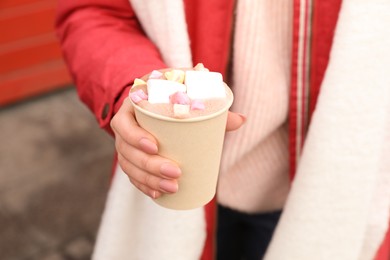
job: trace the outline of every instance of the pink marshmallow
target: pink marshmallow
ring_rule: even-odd
[[[131,92],[133,93],[129,93],[131,94],[129,95],[132,101],[137,104],[143,100],[136,92]]]
[[[183,92],[178,91],[171,95],[170,96],[170,102],[173,104],[189,105],[191,102],[191,101],[187,94]]]
[[[143,100],[147,100],[148,98],[147,93],[146,95],[142,89],[140,89],[136,91],[130,93],[130,95],[129,95],[132,101],[137,104],[138,103],[142,101]]]
[[[163,75],[163,73],[159,71],[155,70],[153,70],[149,76],[149,79],[161,79]]]
[[[191,110],[203,110],[205,109],[205,105],[203,101],[199,100],[193,100],[191,104]]]
[[[137,93],[137,94],[141,99],[146,100],[148,99],[148,97],[146,93],[141,89],[138,90],[134,92]]]

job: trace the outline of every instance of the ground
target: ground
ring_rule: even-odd
[[[93,116],[79,100],[73,87],[0,109],[0,259],[5,260],[63,260],[68,259],[73,260],[90,259],[109,185],[114,149],[113,138],[99,128]]]

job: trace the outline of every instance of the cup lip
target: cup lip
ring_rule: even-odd
[[[158,119],[165,121],[168,121],[180,123],[184,123],[202,121],[219,116],[225,112],[230,108],[233,103],[234,97],[232,92],[230,88],[228,86],[227,90],[231,93],[229,93],[231,97],[230,99],[224,107],[216,112],[207,115],[190,118],[179,119],[166,116],[165,116],[151,112],[145,109],[144,109],[136,104],[129,98],[130,101],[134,108],[140,112],[153,118]]]

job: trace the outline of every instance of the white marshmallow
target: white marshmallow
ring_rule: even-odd
[[[225,98],[226,94],[223,81],[222,74],[217,72],[199,71],[186,71],[185,80],[185,84],[187,87],[187,92],[188,96],[192,99],[200,99],[221,98]]]
[[[173,105],[174,117],[177,118],[185,118],[189,116],[190,112],[190,105],[175,104]]]
[[[179,91],[182,92],[186,92],[186,86],[183,84],[172,81],[165,80],[161,79],[150,79],[147,81],[148,101],[151,103],[170,103],[169,96]]]

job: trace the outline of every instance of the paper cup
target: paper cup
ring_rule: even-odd
[[[179,188],[178,192],[173,194],[163,194],[160,198],[153,200],[158,204],[167,208],[179,210],[185,210],[200,207],[208,203],[215,196],[226,125],[228,110],[232,104],[233,100],[233,95],[230,89],[227,88],[229,98],[224,108],[210,115],[185,119],[177,119],[159,115],[146,110],[133,103],[135,110],[135,115],[139,125],[150,133],[158,140],[159,150],[159,155],[174,161],[178,164],[182,171],[182,176],[178,179]]]

